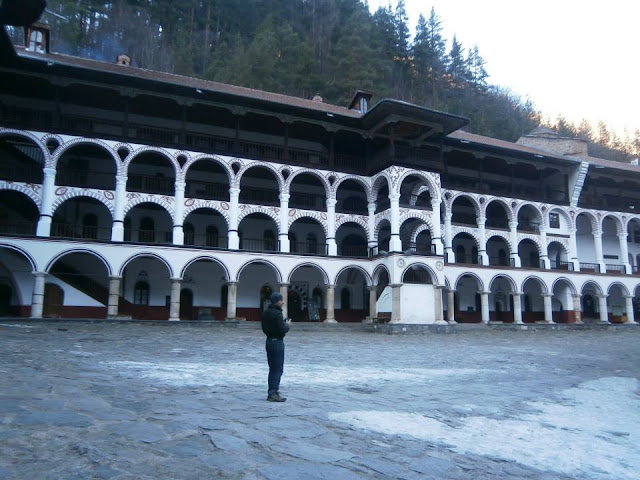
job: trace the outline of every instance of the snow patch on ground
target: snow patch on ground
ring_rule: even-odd
[[[19,328],[34,328],[30,325],[10,324],[8,324],[0,323],[0,326],[6,327]]]
[[[538,413],[502,419],[473,416],[457,419],[454,427],[422,414],[391,411],[352,411],[328,414],[331,420],[343,422],[355,427],[393,435],[408,435],[419,439],[450,445],[455,451],[499,458],[543,470],[578,476],[582,478],[626,480],[637,479],[640,471],[640,456],[637,451],[640,440],[640,398],[638,394],[639,382],[636,378],[604,377],[561,392],[557,401],[549,400],[529,403]]]
[[[264,385],[269,370],[265,362],[226,363],[222,364],[177,362],[166,363],[121,361],[105,362],[109,368],[125,369],[136,373],[143,378],[150,378],[162,383],[174,385],[226,385],[233,384]],[[415,383],[448,378],[452,376],[472,376],[488,370],[476,369],[425,369],[421,368],[405,369],[384,369],[352,368],[321,365],[297,364],[286,364],[282,384],[293,385],[335,385],[376,384],[387,382],[400,382]]]

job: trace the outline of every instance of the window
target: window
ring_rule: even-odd
[[[139,305],[149,305],[149,283],[142,281],[140,281],[135,284],[134,291],[134,304]]]
[[[550,213],[549,216],[549,224],[550,228],[560,228],[560,217],[558,213]]]

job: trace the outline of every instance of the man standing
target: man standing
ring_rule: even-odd
[[[261,319],[262,329],[266,336],[266,349],[269,368],[268,383],[268,395],[267,400],[273,402],[285,402],[287,398],[280,396],[278,391],[283,370],[285,349],[284,342],[284,337],[289,330],[290,320],[285,320],[282,312],[283,298],[280,293],[275,292],[270,295],[270,304],[266,311],[263,312]]]

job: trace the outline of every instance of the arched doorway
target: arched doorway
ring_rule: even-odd
[[[179,318],[182,320],[192,320],[193,302],[193,293],[191,289],[183,288],[180,293],[180,303]]]
[[[287,315],[293,322],[302,321],[302,301],[300,295],[297,291],[289,289],[288,292],[288,311]]]
[[[45,287],[43,303],[43,317],[50,318],[57,318],[61,317],[64,303],[64,290],[58,285],[46,282]]]

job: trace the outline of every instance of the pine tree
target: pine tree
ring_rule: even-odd
[[[452,87],[459,88],[464,86],[468,77],[467,66],[464,56],[464,49],[457,39],[456,35],[453,36],[452,45],[448,57],[448,62],[446,66],[446,72],[449,77]]]
[[[426,104],[430,104],[435,108],[439,108],[439,88],[445,68],[446,60],[445,53],[446,43],[442,36],[441,20],[437,15],[433,7],[427,22],[421,14],[416,28],[416,34],[413,46],[413,54],[417,89],[421,92],[417,98]],[[422,90],[421,85],[428,86]]]

